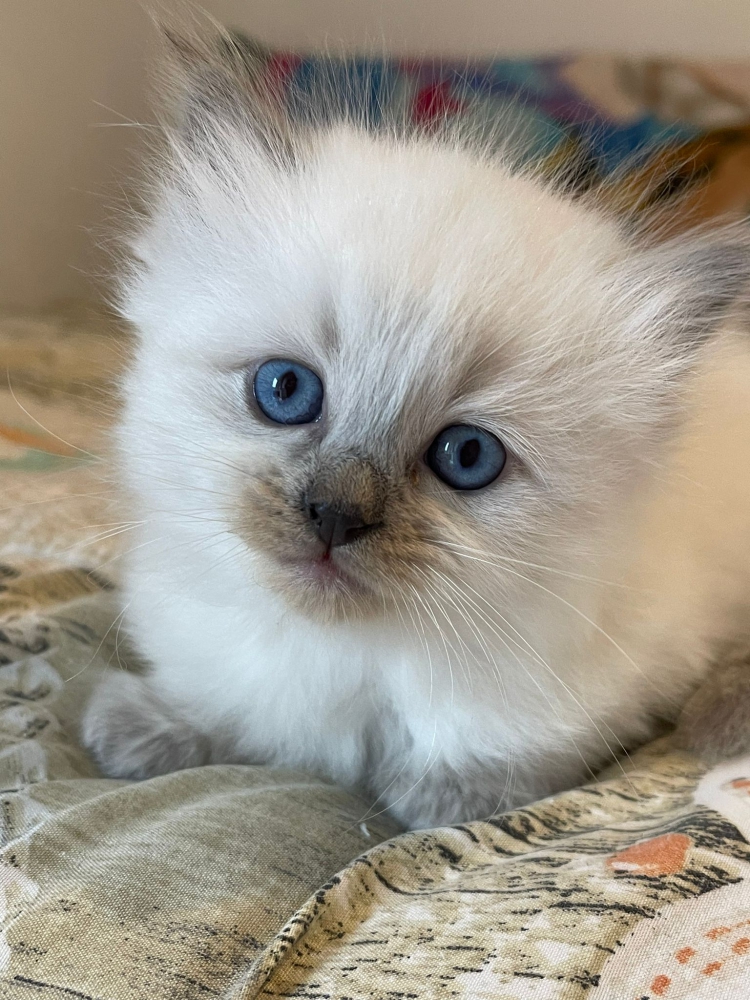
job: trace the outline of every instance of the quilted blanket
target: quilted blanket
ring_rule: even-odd
[[[80,709],[102,669],[139,666],[121,631],[117,587],[119,556],[127,545],[127,524],[114,509],[105,460],[106,434],[117,406],[113,383],[129,351],[129,335],[111,317],[80,305],[33,316],[0,316],[0,362],[7,373],[0,394],[0,995],[13,1000],[206,1000],[239,1000],[267,996],[370,1000],[459,996],[495,1000],[745,1000],[750,994],[750,759],[732,760],[710,770],[699,760],[652,744],[590,785],[482,822],[406,835],[368,803],[307,775],[234,765],[199,768],[136,784],[103,778],[77,742]],[[665,202],[680,194],[674,228],[724,212],[743,213],[750,200],[750,68],[738,66],[628,63],[608,58],[496,64],[475,71],[421,63],[369,64],[361,78],[416,117],[456,114],[492,117],[510,101],[539,141],[534,154],[551,163],[569,162],[575,185],[621,185]],[[269,81],[290,95],[313,82],[321,60],[262,53]]]

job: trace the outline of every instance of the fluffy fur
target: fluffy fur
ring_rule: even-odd
[[[684,403],[709,388],[723,350],[707,346],[748,278],[747,243],[736,231],[645,247],[627,236],[617,223],[458,139],[363,129],[350,121],[292,125],[255,86],[252,64],[229,42],[220,58],[208,46],[179,42],[172,122],[150,213],[133,241],[134,264],[126,280],[122,310],[140,334],[119,435],[122,476],[140,524],[128,560],[125,622],[150,669],[146,677],[114,675],[101,686],[87,712],[83,736],[109,775],[142,777],[207,762],[245,761],[310,769],[356,789],[412,827],[467,820],[572,785],[623,748],[642,741],[676,711],[705,674],[716,644],[745,620],[733,569],[750,550],[746,527],[733,534],[720,558],[706,538],[717,512],[712,493],[684,491],[705,424]],[[321,421],[298,427],[270,426],[247,404],[246,371],[273,356],[294,358],[320,372],[327,396]],[[438,430],[461,422],[483,426],[503,440],[511,457],[500,479],[477,493],[453,492],[428,469],[422,457]],[[301,498],[311,489],[374,510],[383,526],[321,562],[321,545],[303,514]]]

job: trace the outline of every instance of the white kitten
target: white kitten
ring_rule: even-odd
[[[137,262],[127,280],[123,311],[140,333],[137,357],[125,384],[126,407],[119,435],[122,474],[141,524],[129,561],[126,584],[127,629],[151,668],[146,677],[114,672],[99,689],[86,715],[83,738],[111,776],[142,777],[208,762],[243,761],[309,769],[359,789],[411,827],[468,820],[576,783],[622,748],[648,738],[660,717],[671,717],[705,672],[715,644],[731,628],[725,586],[695,588],[685,574],[705,574],[713,555],[696,556],[672,521],[665,453],[692,366],[748,275],[747,246],[737,232],[647,248],[630,241],[614,223],[455,141],[364,132],[352,125],[292,126],[253,90],[252,72],[231,45],[218,61],[204,47],[181,44],[183,87],[152,211],[133,245]]]

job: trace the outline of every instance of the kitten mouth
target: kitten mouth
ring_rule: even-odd
[[[355,593],[362,593],[363,586],[341,567],[328,550],[317,558],[294,564],[296,573],[304,582],[314,584],[324,592]]]

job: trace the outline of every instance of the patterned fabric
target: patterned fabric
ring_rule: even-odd
[[[696,760],[666,755],[621,778],[569,793],[482,823],[399,837],[355,861],[296,914],[257,964],[241,997],[275,996],[381,997],[387,983],[390,996],[580,999],[594,989],[602,1000],[660,997],[745,999],[750,985],[750,794],[750,757],[704,775]]]
[[[116,405],[111,385],[128,352],[129,336],[106,316],[73,306],[37,317],[0,316],[0,364],[8,374],[0,390],[0,997],[12,1000],[199,1000],[289,996],[343,1000],[468,997],[486,1000],[745,1000],[750,994],[750,759],[732,761],[709,772],[697,759],[646,747],[624,773],[615,769],[604,780],[482,823],[402,836],[384,816],[368,818],[368,804],[307,775],[236,766],[205,767],[139,783],[103,779],[77,743],[77,720],[91,686],[104,668],[139,667],[119,630],[118,557],[128,540],[103,461],[105,435]],[[408,114],[424,124],[448,114],[478,126],[506,115],[529,139],[528,150],[553,168],[568,167],[573,187],[599,186],[630,206],[680,198],[672,229],[750,205],[750,67],[641,64],[589,58],[464,68],[411,63],[359,63],[353,92],[379,112]],[[285,55],[260,54],[267,79],[295,102],[303,89],[341,80],[341,65]]]

